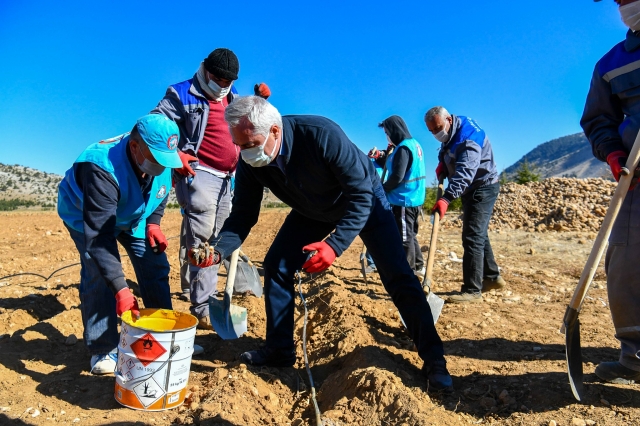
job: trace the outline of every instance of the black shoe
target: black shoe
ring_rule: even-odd
[[[245,363],[256,366],[283,367],[292,367],[296,361],[296,354],[294,348],[288,349],[278,348],[274,349],[264,346],[256,350],[244,352],[240,356],[240,360]]]
[[[612,362],[603,362],[599,363],[595,370],[595,374],[603,381],[618,384],[632,384],[636,382],[640,382],[640,371],[630,369],[624,366],[618,361]]]
[[[427,377],[430,390],[449,392],[453,392],[453,384],[452,379],[446,367],[446,360],[441,360],[439,361],[426,361],[422,368],[422,373]]]

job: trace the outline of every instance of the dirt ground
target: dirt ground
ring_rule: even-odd
[[[599,269],[581,314],[586,396],[584,403],[575,403],[565,373],[564,338],[558,331],[566,308],[596,234],[583,233],[490,232],[494,250],[508,287],[503,291],[487,295],[483,303],[463,306],[446,305],[436,326],[444,341],[449,370],[454,378],[455,393],[446,396],[428,392],[420,372],[422,363],[376,273],[365,286],[359,267],[360,240],[336,261],[328,274],[303,288],[310,308],[307,338],[310,364],[325,425],[447,425],[470,424],[537,425],[617,425],[640,424],[640,392],[638,387],[601,384],[592,373],[599,360],[617,360],[618,348],[610,318],[603,270]],[[222,341],[214,332],[198,331],[196,341],[207,351],[192,361],[187,402],[179,408],[161,412],[136,411],[119,405],[113,397],[114,377],[89,375],[89,356],[83,344],[78,293],[80,267],[74,266],[55,273],[48,281],[34,275],[0,279],[0,424],[37,425],[56,423],[86,425],[157,425],[180,424],[219,425],[315,425],[308,377],[304,367],[302,345],[298,340],[298,362],[295,368],[277,369],[246,366],[237,361],[240,353],[261,344],[265,331],[264,300],[250,296],[235,298],[236,303],[248,308],[249,332],[236,341]],[[55,270],[78,261],[78,255],[66,230],[54,212],[28,212],[0,213],[0,277],[21,272],[36,272],[46,277]],[[459,229],[445,229],[440,232],[434,277],[439,294],[459,289],[462,280],[461,265],[450,252],[462,257]],[[242,248],[259,266],[287,210],[265,210]],[[176,238],[170,240],[169,253],[174,310],[188,311],[188,304],[177,299],[179,284]],[[168,238],[178,235],[180,214],[170,210],[162,224]],[[298,298],[296,330],[299,340],[302,334],[302,306]],[[430,231],[429,223],[421,225],[420,241],[426,244]],[[136,279],[130,264],[125,260],[125,273],[131,281]]]

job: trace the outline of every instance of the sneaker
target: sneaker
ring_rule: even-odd
[[[200,355],[204,353],[204,349],[202,346],[195,344],[193,346],[193,351],[192,356],[195,356]]]
[[[424,267],[418,270],[414,271],[414,274],[420,278],[421,279],[423,279],[426,273],[426,268]]]
[[[482,291],[483,293],[488,292],[492,290],[499,290],[503,288],[506,284],[505,280],[500,276],[496,277],[498,278],[492,279],[488,278],[484,278],[482,281]]]
[[[422,368],[422,372],[426,377],[428,381],[429,389],[430,390],[449,392],[453,392],[453,384],[452,379],[446,367],[446,360],[440,360],[438,361],[426,361]]]
[[[595,374],[603,381],[618,384],[623,384],[628,385],[636,382],[640,382],[640,371],[630,369],[624,366],[618,361],[612,362],[603,362],[599,363],[595,370]]]
[[[257,350],[245,352],[240,355],[240,360],[247,364],[258,366],[281,367],[292,367],[296,361],[295,349],[272,349],[267,346],[263,346]]]
[[[448,303],[482,303],[483,299],[481,294],[461,292],[457,293],[459,294],[454,294],[448,297],[447,300]]]
[[[198,321],[197,329],[206,330],[213,330],[213,329],[209,316],[204,316],[206,317],[199,318],[199,323]]]
[[[118,356],[117,351],[113,351],[106,354],[93,355],[90,361],[91,365],[90,373],[95,375],[99,375],[112,374],[116,369]]]

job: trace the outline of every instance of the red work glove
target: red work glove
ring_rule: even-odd
[[[442,220],[446,213],[449,203],[446,199],[442,198],[440,198],[432,208],[431,211],[433,213],[438,213],[440,217],[440,220]]]
[[[148,241],[152,249],[156,254],[163,253],[166,249],[168,245],[168,241],[162,232],[159,225],[155,224],[148,224],[146,228],[146,233]]]
[[[376,147],[373,147],[368,153],[368,157],[373,159],[377,159],[383,156],[383,151],[378,150]]]
[[[628,174],[628,170],[624,169],[628,155],[625,151],[619,150],[620,151],[615,151],[609,154],[606,159],[611,169],[613,175],[616,181],[619,181],[621,174],[625,175]]]
[[[134,295],[133,295],[128,287],[126,287],[118,291],[115,296],[116,300],[116,312],[118,316],[122,316],[123,313],[130,310],[132,311],[132,316],[137,319],[140,317],[138,302]]]
[[[440,177],[443,176],[443,178],[446,177],[447,173],[447,170],[444,163],[440,161],[435,171],[437,179],[440,180]]]
[[[195,176],[196,172],[192,168],[189,163],[198,160],[197,158],[189,154],[185,153],[181,151],[178,151],[178,155],[179,155],[184,167],[175,169],[180,175],[185,176]]]
[[[214,250],[207,247],[208,248],[191,248],[188,252],[188,257],[191,264],[203,268],[208,267],[219,264],[221,260],[220,257],[220,253]]]
[[[308,245],[303,248],[303,252],[311,252],[316,251],[316,253],[309,258],[301,267],[308,273],[319,273],[329,268],[336,258],[336,252],[326,242],[322,241]]]
[[[259,83],[254,86],[254,92],[255,96],[259,96],[266,100],[267,99],[268,99],[271,94],[270,88],[264,83]]]

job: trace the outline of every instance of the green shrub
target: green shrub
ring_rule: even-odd
[[[20,207],[31,207],[36,205],[35,201],[20,199],[12,199],[8,200],[4,199],[0,199],[0,211],[10,211],[15,210]]]

